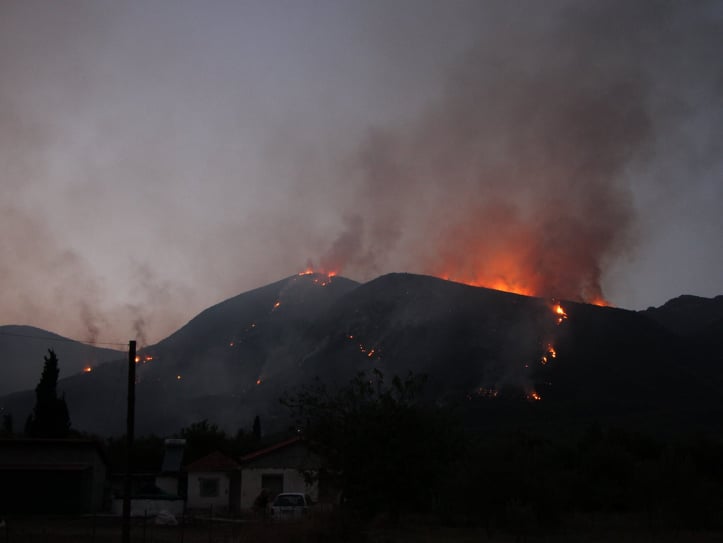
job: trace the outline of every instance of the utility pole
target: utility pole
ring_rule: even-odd
[[[136,340],[129,341],[128,372],[127,413],[126,452],[126,467],[124,484],[124,488],[122,530],[122,543],[130,543],[131,494],[132,488],[132,449],[134,438],[135,387]]]

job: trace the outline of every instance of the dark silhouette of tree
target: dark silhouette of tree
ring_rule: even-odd
[[[65,397],[57,398],[57,383],[59,372],[58,359],[53,349],[48,349],[49,354],[44,357],[45,362],[42,374],[36,389],[36,403],[32,413],[27,420],[26,432],[30,437],[47,438],[63,438],[69,435],[71,423]]]
[[[261,438],[262,433],[261,428],[260,418],[257,414],[254,419],[252,429],[252,433],[255,438],[258,442]]]
[[[4,437],[12,437],[14,434],[14,425],[13,418],[11,413],[7,413],[3,415],[2,431],[1,429],[0,434]]]
[[[441,482],[445,479],[459,443],[458,427],[445,411],[426,404],[419,399],[424,379],[410,375],[406,380],[395,376],[388,385],[376,369],[371,376],[361,374],[340,390],[330,390],[320,383],[283,399],[310,447],[325,459],[327,466],[324,476],[342,491],[345,505],[369,516],[382,512],[388,514],[391,521],[396,521],[402,512],[427,511],[433,506]]]
[[[177,436],[186,440],[186,447],[184,455],[184,462],[189,463],[194,461],[214,451],[219,451],[228,455],[232,454],[232,450],[233,442],[226,433],[215,424],[204,419],[181,429]]]

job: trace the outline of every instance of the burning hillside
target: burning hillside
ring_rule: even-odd
[[[491,424],[501,424],[511,416],[523,416],[514,423],[534,424],[593,417],[619,417],[661,409],[674,413],[670,401],[687,407],[679,413],[716,412],[707,402],[717,401],[717,365],[697,365],[701,378],[691,371],[703,347],[687,351],[680,338],[640,313],[552,299],[527,297],[413,274],[388,274],[361,285],[339,276],[305,272],[245,293],[207,309],[167,339],[138,353],[137,412],[140,432],[171,432],[205,417],[233,431],[248,424],[255,414],[261,414],[267,428],[286,425],[278,399],[285,392],[318,378],[328,383],[344,383],[359,372],[377,369],[389,376],[428,375],[428,398],[442,402],[462,402],[465,409]],[[121,433],[123,418],[118,413],[127,363],[123,362],[93,366],[91,371],[61,381],[75,428],[102,433]],[[31,406],[35,395],[30,391],[3,404],[20,419]],[[676,395],[660,394],[660,390],[676,390]],[[688,360],[681,374],[680,360]]]

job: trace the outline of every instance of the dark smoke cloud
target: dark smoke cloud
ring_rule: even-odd
[[[364,221],[360,215],[353,215],[346,218],[344,222],[345,227],[341,234],[336,238],[327,252],[320,257],[318,270],[324,273],[336,274],[343,269],[347,269],[351,267],[363,267],[372,256],[363,252]],[[309,265],[313,269],[317,269],[312,260]]]
[[[363,224],[355,224],[356,235],[338,237],[332,251],[340,254],[346,241],[348,253],[372,253],[374,257],[356,263],[347,271],[364,275],[386,266],[391,252],[403,253],[410,269],[493,286],[505,284],[539,294],[579,300],[602,299],[602,275],[608,262],[634,246],[634,212],[630,184],[634,170],[650,156],[658,133],[671,114],[684,115],[688,106],[686,93],[692,81],[676,78],[696,75],[697,94],[721,104],[712,89],[721,82],[719,63],[711,56],[723,50],[723,26],[720,19],[710,20],[713,3],[633,2],[575,3],[551,23],[538,29],[518,12],[498,14],[500,27],[511,32],[491,33],[451,71],[445,93],[413,122],[372,132],[358,154],[356,209],[362,209]],[[718,70],[709,78],[697,76],[710,68]]]
[[[148,344],[149,330],[154,336],[165,330],[170,318],[171,326],[182,324],[187,317],[184,304],[190,295],[189,290],[166,280],[159,279],[147,264],[138,264],[132,269],[131,278],[133,290],[129,298],[142,302],[116,305],[106,303],[103,297],[104,287],[101,279],[90,264],[74,250],[65,248],[40,215],[35,216],[17,207],[0,206],[0,230],[7,234],[0,237],[0,280],[5,287],[0,290],[0,307],[4,324],[30,324],[38,326],[37,315],[43,315],[47,322],[61,323],[51,330],[84,342],[120,342],[128,335],[138,340],[141,346]],[[160,327],[153,325],[157,313],[163,314],[164,320]],[[118,337],[119,332],[125,335]]]
[[[425,272],[473,282],[524,281],[527,287],[561,297],[591,299],[613,283],[612,301],[628,307],[656,304],[685,291],[708,296],[719,292],[720,251],[709,250],[723,235],[719,218],[723,93],[721,1],[619,1],[402,0],[357,2],[217,2],[210,6],[172,0],[116,2],[10,0],[0,3],[0,229],[0,310],[4,323],[29,323],[80,339],[157,341],[213,303],[302,270],[306,261],[361,281],[391,271]]]

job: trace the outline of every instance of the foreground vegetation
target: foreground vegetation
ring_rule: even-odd
[[[592,422],[583,433],[546,435],[512,429],[492,433],[466,431],[454,408],[431,405],[420,400],[424,380],[411,376],[405,380],[394,378],[388,385],[378,371],[370,376],[362,374],[341,390],[328,390],[322,383],[284,399],[311,446],[328,460],[328,470],[320,476],[334,479],[342,493],[342,506],[361,523],[380,522],[393,526],[411,515],[433,520],[441,526],[458,526],[482,530],[490,537],[501,532],[520,536],[561,534],[580,519],[618,519],[626,528],[646,531],[723,530],[723,442],[719,436],[689,436],[663,439],[628,430],[605,428]]]
[[[654,436],[635,430],[605,427],[592,421],[585,430],[576,432],[539,432],[495,425],[493,430],[465,427],[460,409],[424,401],[425,378],[415,376],[387,379],[377,371],[359,375],[345,387],[330,389],[321,382],[283,397],[291,418],[290,433],[303,435],[308,446],[327,462],[322,472],[305,474],[310,480],[317,479],[327,490],[326,498],[339,503],[335,513],[306,524],[304,528],[289,532],[290,541],[302,536],[327,540],[354,540],[376,532],[404,542],[419,527],[464,539],[469,534],[483,534],[488,539],[549,537],[549,541],[564,541],[569,534],[587,534],[592,542],[608,533],[629,535],[634,542],[639,535],[696,534],[702,537],[723,531],[723,439],[718,435]],[[283,436],[261,436],[261,423],[257,416],[250,432],[239,430],[233,437],[205,419],[179,431],[178,436],[188,441],[184,460],[186,464],[216,450],[236,458]],[[162,462],[163,439],[153,435],[135,440],[133,465],[136,471],[156,471]],[[125,458],[125,439],[106,440],[112,471],[122,471]],[[283,530],[275,527],[276,532],[259,532],[258,537],[281,537]],[[30,522],[27,529],[43,525]],[[43,411],[36,409],[38,421]]]

